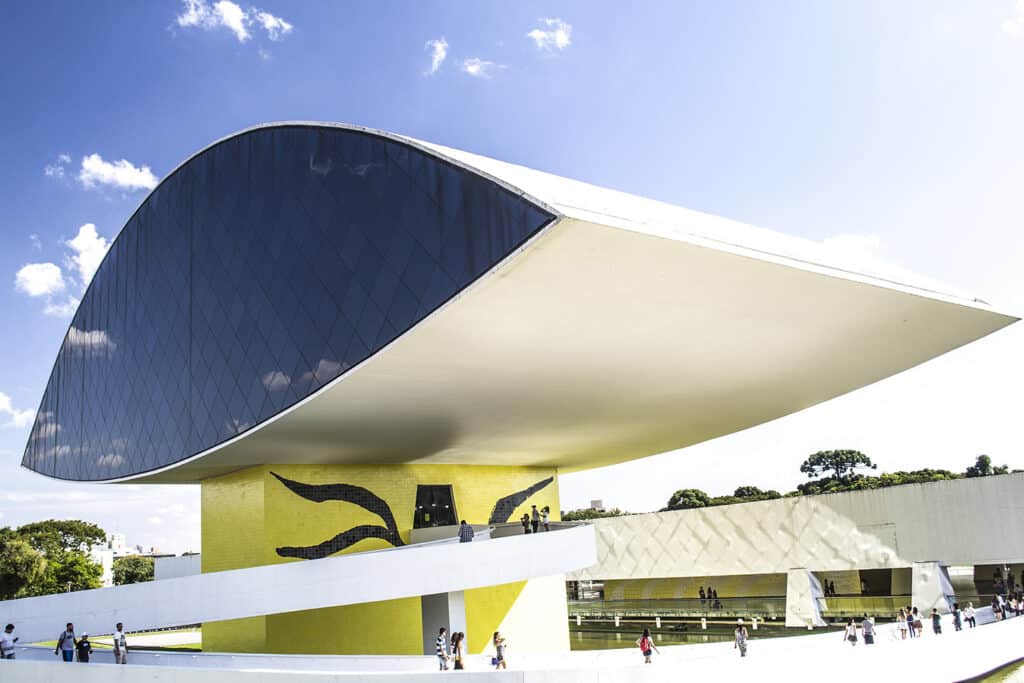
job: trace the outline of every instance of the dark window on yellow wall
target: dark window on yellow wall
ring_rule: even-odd
[[[419,485],[417,489],[416,504],[413,529],[452,525],[458,524],[456,509],[451,485]]]

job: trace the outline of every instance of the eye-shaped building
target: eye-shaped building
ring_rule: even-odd
[[[90,285],[60,349],[24,454],[23,466],[49,477],[80,481],[202,484],[204,572],[404,545],[417,527],[516,522],[536,506],[558,520],[558,474],[629,460],[698,443],[791,413],[892,375],[997,330],[1015,320],[989,306],[879,264],[852,263],[814,243],[388,133],[335,124],[285,123],[258,127],[222,139],[186,160],[153,190],[118,235]],[[406,599],[204,625],[205,648],[238,651],[421,652],[420,599]],[[531,621],[538,647],[566,647],[564,585],[558,577],[465,592],[470,643],[483,645],[503,624]]]

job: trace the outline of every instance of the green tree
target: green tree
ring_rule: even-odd
[[[78,551],[67,552],[59,563],[48,563],[48,568],[53,568],[53,573],[47,572],[47,594],[66,591],[69,585],[72,591],[92,589],[101,587],[103,570],[101,565],[95,562],[85,553]]]
[[[121,585],[151,581],[154,579],[154,558],[134,555],[115,559],[113,563],[113,580],[115,585]]]
[[[970,478],[1006,474],[1009,472],[1009,467],[1006,465],[992,467],[990,456],[982,454],[978,456],[974,465],[968,467],[964,474]]]
[[[800,471],[808,475],[810,479],[820,478],[830,479],[840,486],[847,486],[860,477],[856,472],[857,469],[877,469],[877,465],[873,463],[869,457],[859,451],[843,449],[837,450],[820,451],[808,457],[800,466]],[[827,473],[832,473],[827,477],[822,477]]]
[[[37,550],[42,553],[49,559],[58,559],[65,553],[75,551],[87,550],[93,546],[104,543],[106,535],[103,529],[97,525],[79,520],[56,520],[52,519],[23,525],[17,529],[17,534],[28,542]]]
[[[739,486],[733,494],[733,497],[741,499],[760,500],[767,500],[780,498],[781,494],[777,491],[773,490],[762,490],[755,486]]]
[[[0,541],[0,599],[8,599],[16,597],[28,586],[40,580],[44,575],[47,564],[46,559],[26,542],[16,537],[7,536],[7,540]]]
[[[591,508],[580,509],[568,511],[562,511],[561,518],[564,521],[583,521],[593,519],[602,518],[623,516],[631,514],[618,508],[613,508],[609,510],[599,510]]]
[[[710,496],[702,490],[696,489],[681,489],[672,494],[666,506],[663,510],[670,510],[689,509],[706,507],[712,504]]]

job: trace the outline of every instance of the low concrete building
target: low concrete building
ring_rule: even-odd
[[[787,625],[823,624],[819,611],[847,603],[850,611],[888,612],[910,602],[922,609],[946,611],[949,596],[992,596],[994,573],[1019,585],[1024,562],[1024,474],[1010,474],[824,495],[781,498],[775,500],[594,520],[598,541],[598,564],[569,574],[569,581],[603,581],[604,604],[613,611],[615,602],[645,600],[699,601],[699,589],[713,585],[721,601],[744,599],[743,607],[772,614],[772,597],[777,612],[784,608]],[[824,600],[823,581],[835,584],[835,597]],[[712,609],[710,604],[690,603],[694,608]],[[727,611],[728,601],[717,609]]]

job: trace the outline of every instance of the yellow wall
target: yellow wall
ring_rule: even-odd
[[[297,496],[269,473],[307,484],[347,484],[364,487],[388,503],[403,541],[407,543],[412,528],[417,484],[452,484],[457,516],[475,524],[485,524],[497,500],[554,475],[556,480],[521,504],[508,519],[512,523],[534,505],[551,507],[552,521],[560,519],[556,470],[544,468],[437,465],[355,466],[270,465],[256,467],[202,482],[202,559],[204,572],[302,560],[278,556],[276,548],[313,546],[357,525],[384,525],[381,517],[354,504],[341,501],[312,502]],[[422,617],[419,597],[207,624],[203,628],[204,649],[211,651],[365,654],[422,654]],[[521,648],[536,640],[539,649],[568,649],[564,585],[555,593],[547,579],[466,591],[467,637],[473,652],[481,652],[506,619],[529,621],[531,629],[516,639]],[[387,541],[373,538],[360,541],[342,552],[361,552],[391,547]]]

